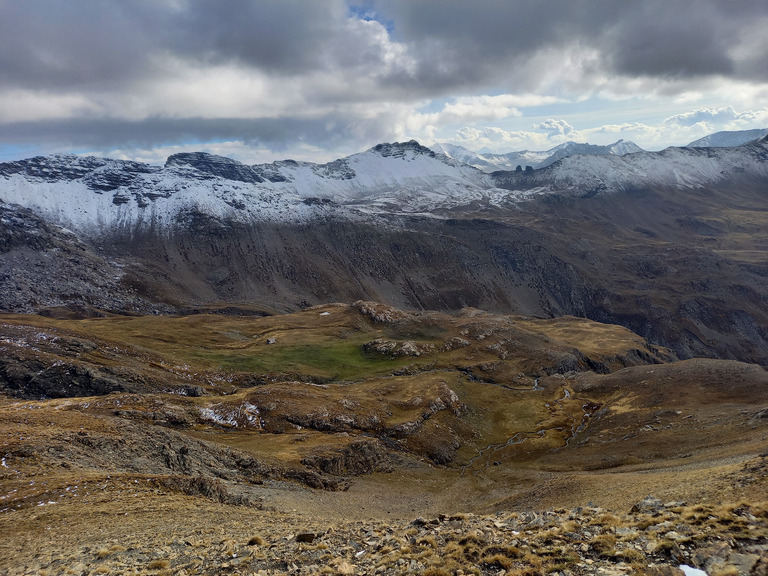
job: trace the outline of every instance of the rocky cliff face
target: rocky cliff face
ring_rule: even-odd
[[[29,313],[45,311],[52,308],[65,307],[72,311],[78,310],[83,314],[91,314],[93,308],[143,313],[171,309],[161,303],[143,299],[124,279],[124,265],[107,257],[96,247],[81,240],[72,232],[45,221],[30,210],[0,202],[0,295],[0,311]]]

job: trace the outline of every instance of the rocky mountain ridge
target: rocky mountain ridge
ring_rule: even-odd
[[[466,306],[547,317],[569,314],[625,325],[654,343],[672,348],[682,358],[698,355],[738,359],[768,365],[766,231],[764,190],[768,179],[768,143],[764,140],[734,148],[677,148],[624,155],[573,155],[541,170],[487,174],[411,142],[379,145],[366,152],[323,165],[286,161],[256,167],[201,153],[173,155],[164,166],[65,155],[0,164],[0,200],[4,209],[1,308],[8,311],[34,311],[64,306],[113,310],[165,312],[221,304],[285,311],[330,301],[375,300],[410,309],[457,310]],[[73,250],[87,257],[61,257]]]
[[[379,145],[366,152],[321,165],[286,161],[265,165],[248,166],[234,160],[204,153],[182,153],[170,156],[163,168],[134,162],[62,155],[0,164],[0,201],[22,205],[53,222],[86,233],[108,233],[117,228],[145,229],[149,227],[173,228],[188,213],[197,211],[215,218],[241,222],[265,221],[298,222],[325,218],[330,213],[348,219],[359,219],[371,214],[440,214],[482,204],[490,209],[511,206],[533,194],[583,194],[606,193],[655,186],[699,188],[736,178],[765,178],[768,173],[768,145],[765,140],[734,148],[670,148],[660,152],[637,152],[632,154],[568,155],[548,167],[534,172],[497,171],[490,175],[412,142]]]
[[[724,182],[766,178],[768,174],[768,139],[764,138],[753,143],[729,148],[668,148],[659,152],[638,152],[627,156],[611,155],[589,156],[578,155],[566,157],[548,168],[531,172],[496,172],[492,174],[498,186],[510,190],[537,193],[569,193],[582,196],[663,186],[674,188],[701,188]]]
[[[303,162],[285,161],[264,165],[248,166],[234,160],[205,153],[182,153],[171,156],[162,168],[134,162],[62,155],[0,164],[0,200],[31,208],[50,220],[85,233],[104,233],[120,227],[144,228],[154,226],[170,228],[189,211],[199,211],[213,217],[242,222],[263,221],[296,222],[321,218],[330,211],[348,218],[360,217],[368,212],[411,212],[456,206],[482,198],[494,187],[491,179],[475,169],[443,157],[439,158],[430,150],[413,142],[382,144],[362,153],[321,165]]]

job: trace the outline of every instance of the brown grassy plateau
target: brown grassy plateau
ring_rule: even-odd
[[[468,308],[460,313],[412,313],[360,301],[354,305],[328,305],[282,316],[108,316],[81,319],[18,315],[0,316],[0,531],[0,569],[18,574],[227,573],[531,574],[551,572],[587,574],[613,566],[618,574],[641,573],[652,563],[707,564],[695,555],[722,541],[730,546],[710,573],[742,569],[728,554],[754,555],[749,570],[765,570],[767,478],[768,372],[758,366],[722,360],[676,360],[668,350],[652,346],[625,328],[569,317],[550,319],[494,315]],[[667,503],[629,510],[650,494]]]

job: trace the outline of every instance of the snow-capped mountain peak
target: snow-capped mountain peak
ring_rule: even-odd
[[[371,148],[366,152],[379,154],[383,157],[390,157],[408,159],[412,159],[420,155],[425,155],[434,158],[436,153],[428,148],[423,146],[415,140],[411,140],[403,143],[398,142],[392,143],[381,143]]]
[[[612,144],[607,146],[611,154],[618,155],[623,155],[644,151],[638,145],[631,141],[626,141],[621,139],[616,142]]]
[[[688,147],[733,147],[760,140],[768,135],[768,129],[751,129],[753,130],[733,131],[723,131],[708,135],[702,138],[696,140],[688,144]]]
[[[265,179],[250,167],[238,161],[228,158],[203,152],[193,152],[191,153],[178,153],[167,158],[165,165],[166,169],[177,167],[190,167],[208,176],[216,176],[230,180],[252,183],[261,183]]]

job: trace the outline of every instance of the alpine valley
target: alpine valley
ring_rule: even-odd
[[[86,156],[56,155],[0,164],[0,527],[0,567],[10,574],[478,574],[678,574],[681,563],[706,569],[708,574],[764,574],[768,564],[768,138],[765,131],[716,134],[686,146],[651,153],[623,140],[607,147],[570,143],[542,153],[481,154],[445,144],[429,149],[414,141],[384,144],[323,165],[289,160],[253,166],[203,152],[174,154],[161,166]]]

